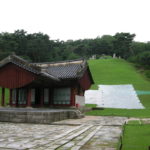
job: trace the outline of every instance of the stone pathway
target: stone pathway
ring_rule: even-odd
[[[24,149],[37,150],[79,150],[115,150],[121,133],[122,132],[122,128],[121,127],[127,119],[128,118],[122,117],[102,117],[88,116],[82,119],[71,119],[58,122],[56,122],[50,125],[24,124],[4,123],[0,122],[0,149],[3,150],[20,150]]]

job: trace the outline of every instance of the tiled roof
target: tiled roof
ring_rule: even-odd
[[[58,66],[56,66],[48,67],[47,70],[48,73],[53,75],[57,77],[62,79],[65,78],[77,78],[78,77],[78,73],[81,69],[81,67],[78,63],[77,65],[75,64],[71,64],[73,65]]]
[[[79,59],[81,60],[75,60],[62,62],[50,63],[46,65],[47,64],[40,65],[43,69],[44,67],[45,72],[47,72],[47,73],[52,75],[60,79],[67,79],[80,78],[82,75],[83,70],[85,70],[87,66],[86,61],[84,60]]]
[[[80,74],[85,67],[86,66],[84,66],[81,64],[68,64],[64,65],[52,66],[48,67],[46,71],[50,74],[52,74],[52,75],[57,77],[61,79],[72,78],[77,78],[81,76],[81,74]]]
[[[15,64],[20,67],[25,69],[38,75],[43,76],[49,78],[53,80],[57,80],[58,81],[65,79],[76,79],[82,77],[82,76],[87,68],[88,66],[86,61],[82,59],[75,60],[63,61],[59,62],[55,62],[49,63],[51,62],[41,63],[30,63],[27,61],[21,58],[20,57],[13,54],[14,55],[11,55],[1,61],[0,62],[0,67],[4,66],[5,65],[10,62]]]
[[[34,73],[38,74],[40,70],[40,68],[34,65],[31,65],[30,63],[23,59],[13,54],[14,55],[11,55],[7,57],[1,61],[0,62],[0,67],[1,67],[9,63],[12,63],[16,65],[29,71]]]
[[[0,68],[4,66],[9,63],[12,63],[26,70],[36,74],[44,77],[51,78],[53,80],[59,80],[58,78],[51,75],[47,73],[42,71],[41,67],[38,66],[28,62],[28,61],[25,60],[21,58],[20,57],[15,55],[14,53],[13,55],[11,55],[7,57],[1,61],[0,62]]]

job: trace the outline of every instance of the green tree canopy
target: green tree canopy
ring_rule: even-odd
[[[132,43],[135,36],[135,34],[125,33],[116,33],[114,36],[114,50],[116,53],[118,55],[126,59],[127,58],[131,55],[133,54],[133,52],[131,48]]]

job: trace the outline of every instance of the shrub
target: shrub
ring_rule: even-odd
[[[129,61],[133,63],[137,63],[137,56],[132,56],[128,58],[128,62]]]
[[[150,79],[150,70],[146,70],[145,72],[145,76]]]
[[[142,65],[147,66],[145,67],[150,67],[150,51],[146,51],[144,52],[143,52],[137,55],[137,61]]]

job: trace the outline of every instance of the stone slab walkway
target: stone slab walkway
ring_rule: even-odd
[[[88,116],[82,119],[72,119],[56,122],[50,125],[24,124],[4,123],[0,122],[0,150],[23,150],[27,149],[34,150],[80,150],[78,149],[85,150],[115,150],[122,130],[121,126],[123,125],[127,118],[123,117],[102,117]]]

